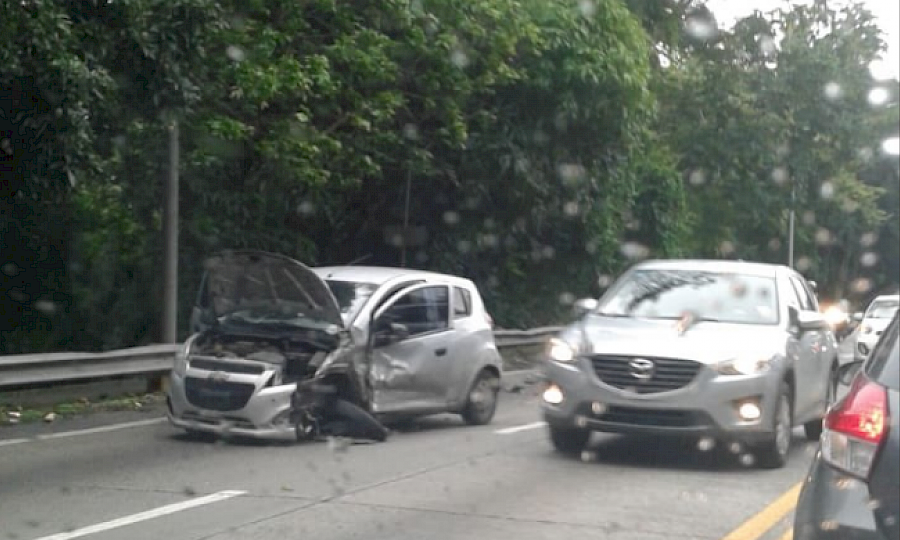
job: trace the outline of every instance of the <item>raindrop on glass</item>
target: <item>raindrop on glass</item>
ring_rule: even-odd
[[[569,292],[565,292],[560,295],[559,300],[560,304],[565,305],[572,305],[575,301],[575,295]]]
[[[697,448],[701,451],[705,452],[710,451],[715,447],[715,439],[708,437],[704,437],[699,440],[697,444]]]
[[[729,446],[728,448],[730,452],[734,454],[738,454],[743,450],[743,446],[738,442],[732,442]]]
[[[687,18],[686,25],[686,32],[698,40],[708,40],[716,36],[718,30],[714,22],[706,18],[698,16],[691,16]]]
[[[764,55],[768,56],[772,54],[776,51],[776,45],[774,40],[771,36],[767,35],[762,35],[758,37],[758,42],[760,50]]]
[[[579,206],[577,202],[567,202],[564,206],[564,213],[568,216],[572,217],[576,216],[579,212]]]
[[[457,244],[457,248],[460,253],[468,253],[471,249],[472,245],[470,241],[466,240],[460,240]]]
[[[541,253],[542,256],[547,259],[551,259],[555,257],[555,249],[551,246],[546,246],[542,248]]]
[[[815,213],[812,211],[807,211],[803,213],[802,220],[805,225],[811,225],[815,224]]]
[[[859,293],[866,293],[871,289],[872,285],[870,280],[866,278],[858,278],[852,282],[851,287],[854,292]]]
[[[240,62],[245,59],[245,52],[240,47],[233,45],[229,45],[226,50],[226,54],[231,61]]]
[[[720,254],[727,256],[732,254],[736,251],[733,242],[726,240],[721,243],[719,247]]]
[[[840,84],[833,82],[828,82],[824,87],[824,94],[827,99],[833,101],[837,100],[841,98],[843,94],[843,90]]]
[[[410,140],[417,140],[419,137],[419,131],[416,125],[411,123],[407,123],[403,129],[403,133],[406,138]]]
[[[598,285],[602,288],[606,289],[605,288],[609,287],[612,282],[612,277],[604,274],[604,275],[599,276],[598,281]]]
[[[55,313],[57,308],[56,303],[48,300],[40,300],[34,303],[34,308],[48,316]]]
[[[811,266],[811,261],[809,257],[803,256],[796,261],[796,268],[801,272],[806,272]]]
[[[565,183],[573,183],[578,181],[585,177],[586,173],[585,169],[581,165],[573,164],[561,164],[558,168],[558,173]]]
[[[820,194],[823,199],[831,199],[834,195],[835,190],[834,186],[831,182],[827,181],[821,185]]]
[[[706,176],[705,172],[701,169],[697,169],[690,172],[689,178],[689,183],[695,186],[698,186],[704,184],[706,180]]]
[[[900,155],[900,137],[891,137],[883,140],[881,146],[882,152],[888,155],[895,156]]]
[[[872,232],[867,232],[862,235],[860,239],[860,244],[864,247],[868,247],[874,245],[877,240],[877,235]]]
[[[456,67],[460,68],[464,68],[468,65],[469,61],[468,56],[462,50],[456,49],[451,54],[451,61]]]
[[[302,215],[307,216],[313,214],[315,210],[315,206],[310,201],[304,201],[299,204],[297,208],[297,212]]]
[[[782,167],[778,167],[772,171],[772,178],[775,183],[779,185],[785,184],[789,180],[789,175],[786,169]]]
[[[861,265],[865,267],[871,267],[878,263],[878,255],[873,252],[866,252],[861,255],[860,261]]]
[[[627,259],[641,259],[647,257],[649,253],[649,249],[645,246],[636,242],[626,242],[621,245],[621,252]]]
[[[16,264],[11,262],[8,262],[2,266],[2,272],[8,276],[12,277],[16,276],[19,272],[18,268]]]
[[[594,1],[590,0],[580,0],[578,4],[579,11],[584,17],[588,18],[593,17],[596,12],[596,5]]]
[[[588,241],[585,245],[585,249],[589,254],[593,254],[597,252],[598,248],[598,247],[595,242],[591,241]]]
[[[460,218],[458,213],[453,211],[448,211],[443,214],[443,219],[446,224],[450,225],[454,225],[459,223]]]
[[[739,459],[741,464],[745,466],[749,467],[753,466],[755,462],[755,458],[752,454],[748,453],[743,453]]]
[[[817,244],[822,245],[826,245],[830,243],[832,238],[831,232],[824,228],[819,228],[815,234],[815,240]]]
[[[482,240],[483,244],[487,247],[493,248],[498,246],[499,242],[497,235],[490,233],[482,235]]]
[[[890,92],[887,88],[881,87],[875,87],[870,90],[867,96],[868,101],[870,105],[875,106],[880,106],[886,104],[890,99]]]
[[[581,452],[581,460],[584,462],[592,462],[596,460],[596,452],[586,450]]]
[[[768,243],[768,248],[773,251],[778,251],[781,247],[781,243],[780,239],[776,238],[772,238]]]

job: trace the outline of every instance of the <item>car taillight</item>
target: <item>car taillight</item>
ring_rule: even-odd
[[[828,412],[824,420],[821,449],[823,458],[834,467],[863,479],[867,478],[881,442],[886,438],[888,427],[888,411],[886,390],[860,375],[854,381],[848,394]]]

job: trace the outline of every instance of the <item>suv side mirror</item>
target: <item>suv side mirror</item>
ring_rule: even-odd
[[[863,360],[856,360],[849,363],[845,364],[838,368],[836,376],[838,381],[841,385],[848,386],[851,384],[854,378],[860,370],[864,362]]]
[[[580,317],[590,312],[594,311],[599,307],[599,303],[596,299],[590,298],[585,298],[577,300],[574,304],[573,309],[576,315],[576,316]]]

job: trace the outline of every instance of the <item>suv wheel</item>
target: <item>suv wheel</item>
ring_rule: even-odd
[[[498,378],[489,372],[485,371],[480,374],[473,385],[469,393],[465,407],[461,414],[465,422],[470,425],[485,425],[491,422],[496,410],[498,399],[498,395],[500,387]]]
[[[831,406],[836,399],[837,387],[837,366],[835,363],[830,370],[828,383],[826,391],[826,408]],[[815,441],[820,438],[823,428],[823,419],[818,419],[804,424],[804,430],[806,438],[811,441]]]
[[[579,454],[586,446],[589,440],[591,432],[588,430],[575,428],[555,426],[551,424],[549,427],[550,438],[553,445],[556,450],[561,453],[571,455]]]
[[[759,446],[757,452],[757,457],[760,467],[769,469],[780,468],[785,465],[791,445],[792,431],[792,419],[790,397],[790,389],[786,383],[782,382],[774,416],[774,432],[771,437]]]

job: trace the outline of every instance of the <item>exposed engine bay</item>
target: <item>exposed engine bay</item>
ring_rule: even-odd
[[[275,371],[273,379],[268,382],[267,386],[295,383],[312,377],[324,361],[332,347],[314,340],[299,338],[295,336],[280,338],[262,338],[254,336],[233,335],[214,332],[205,332],[198,337],[191,348],[189,362],[193,367],[213,371],[244,373],[262,373],[268,370]]]

